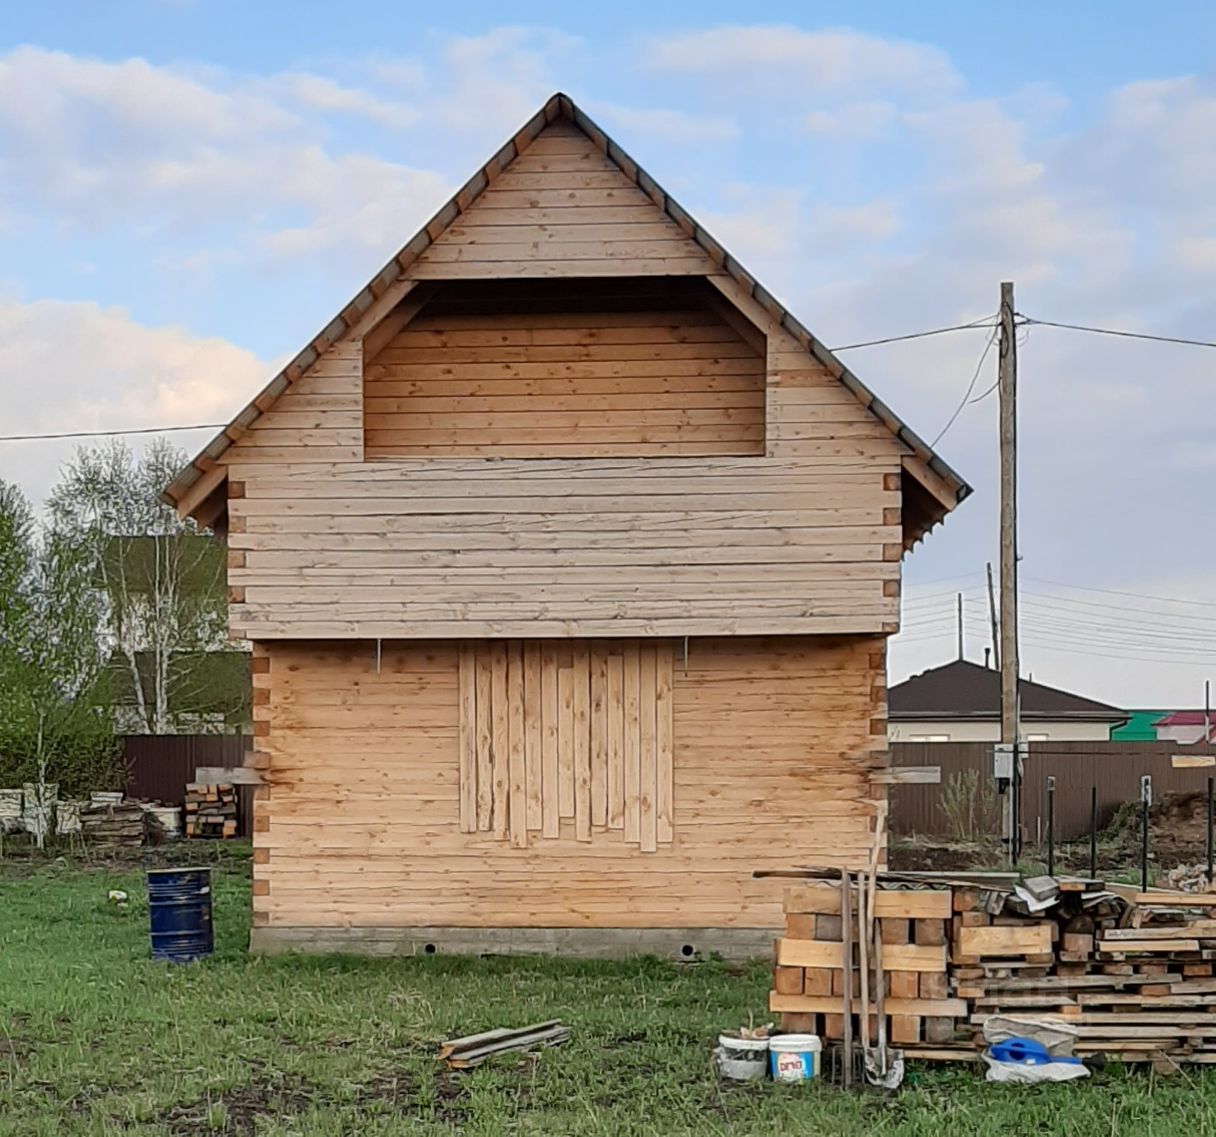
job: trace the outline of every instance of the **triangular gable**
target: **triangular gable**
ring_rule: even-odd
[[[562,187],[537,184],[538,175],[548,174],[544,144],[529,163],[528,152],[538,137],[573,138],[579,160],[593,159],[574,132],[584,135],[601,159],[591,168],[564,171],[585,182],[590,174],[601,175],[607,186],[571,185],[564,193],[596,189],[619,195],[612,207],[628,208],[648,204],[657,208],[661,219],[638,245],[641,261],[672,261],[680,268],[639,268],[639,272],[681,272],[727,275],[733,292],[753,304],[847,388],[912,453],[904,465],[917,487],[946,512],[970,493],[970,487],[786,309],[566,95],[558,93],[532,117],[269,384],[166,488],[165,498],[187,514],[222,486],[226,471],[218,462],[227,449],[334,345],[384,316],[419,279],[455,279],[468,274],[468,249],[484,249],[485,245],[529,246],[531,241],[480,242],[471,234],[473,209],[490,190],[518,195],[522,225],[536,227],[538,210],[561,208],[548,194]],[[578,249],[579,273],[595,275],[595,256]],[[674,257],[656,256],[654,247],[659,236],[679,253]],[[563,232],[558,235],[569,244],[586,246]],[[536,251],[519,264],[542,260]],[[476,225],[483,224],[487,210],[480,209]]]

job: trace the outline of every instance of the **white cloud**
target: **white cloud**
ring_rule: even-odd
[[[299,106],[326,113],[333,112],[360,117],[397,130],[415,124],[421,116],[416,106],[381,98],[368,91],[342,85],[327,77],[303,72],[290,72],[276,77],[270,85]]]
[[[227,422],[269,379],[272,365],[220,338],[197,338],[179,327],[143,327],[122,310],[93,303],[43,300],[28,303],[0,301],[0,391],[4,391],[5,433],[15,434]],[[0,443],[0,477],[18,482],[36,499],[46,494],[58,466],[77,445],[76,441]],[[215,431],[192,436],[200,444]]]
[[[847,29],[809,31],[790,25],[726,26],[652,39],[646,47],[644,63],[653,70],[712,79],[714,83],[736,90],[741,86],[761,89],[776,81],[786,85],[792,80],[803,95],[826,92],[844,93],[878,86],[920,94],[945,92],[958,87],[960,80],[946,54],[929,45],[878,37]]]
[[[597,118],[631,136],[650,136],[668,144],[695,145],[727,141],[738,136],[738,124],[731,117],[699,115],[678,110],[657,108],[636,108],[607,103],[593,103],[588,108]]]

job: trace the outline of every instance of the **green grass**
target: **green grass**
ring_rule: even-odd
[[[718,1030],[763,1015],[768,978],[762,965],[742,970],[714,963],[683,967],[652,960],[604,963],[509,959],[250,958],[245,954],[248,866],[228,860],[216,868],[217,955],[204,964],[185,967],[156,964],[148,959],[147,914],[140,872],[55,864],[35,868],[0,864],[0,1135],[152,1134],[367,1135],[411,1134],[544,1135],[890,1134],[911,1137],[973,1137],[977,1133],[1196,1135],[1216,1132],[1216,1077],[1194,1071],[1168,1080],[1113,1069],[1079,1085],[1043,1088],[989,1087],[976,1069],[920,1068],[899,1095],[845,1094],[821,1087],[719,1087],[709,1069],[709,1051]],[[437,1041],[448,1035],[560,1016],[574,1031],[573,1043],[533,1057],[506,1054],[465,1075],[447,1072],[434,1058]],[[107,889],[126,888],[132,901],[125,910],[106,903]]]

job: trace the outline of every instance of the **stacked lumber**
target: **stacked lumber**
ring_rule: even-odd
[[[185,833],[187,837],[231,838],[236,836],[238,811],[237,791],[234,785],[227,783],[214,784],[198,782],[187,784],[185,802]]]
[[[452,1069],[468,1069],[478,1066],[494,1054],[521,1050],[530,1051],[561,1044],[569,1040],[572,1032],[558,1020],[551,1020],[520,1028],[501,1028],[482,1033],[444,1041],[441,1045],[439,1057]]]
[[[954,904],[962,910],[952,943],[952,983],[954,994],[973,1005],[970,1022],[977,1032],[974,1044],[983,1045],[979,1034],[989,1017],[1049,1019],[1065,1024],[1076,1039],[1074,1051],[1083,1057],[1100,1053],[1126,1061],[1216,1063],[1216,976],[1216,920],[1208,917],[1204,907],[1216,905],[1216,896],[1147,894],[1094,882],[1059,881],[1050,908],[1036,916],[1011,913],[1005,905],[997,916],[984,911],[978,892],[956,891]]]
[[[964,1045],[971,1045],[966,1025],[969,1007],[965,1000],[950,995],[948,973],[948,938],[953,909],[950,889],[921,889],[893,886],[880,888],[874,896],[874,914],[881,946],[883,995],[888,1039],[911,1055],[955,1044],[961,1027]],[[856,1020],[860,997],[859,927],[854,897],[849,929],[843,927],[840,884],[812,881],[788,886],[785,893],[785,936],[776,941],[776,964],[769,1010],[781,1013],[782,1030],[817,1034],[831,1043],[845,1038],[844,998],[846,982],[852,982],[850,1037],[860,1037],[860,1025]],[[870,1037],[877,1037],[877,1015],[871,1014]],[[849,946],[847,958],[844,944],[847,930]],[[871,1007],[877,1002],[877,991],[872,992]]]
[[[80,833],[86,843],[103,846],[137,846],[143,843],[145,831],[143,807],[137,802],[119,802],[102,803],[81,808],[79,813]]]
[[[971,1059],[985,1046],[984,1027],[996,1017],[1007,1031],[1027,1022],[1048,1023],[1073,1035],[1075,1054],[1170,1066],[1216,1060],[1216,893],[1148,892],[1096,880],[1041,877],[1019,880],[1014,874],[952,874],[878,872],[874,906],[882,952],[883,989],[889,1040],[912,1058]],[[847,942],[857,943],[857,921],[843,927],[840,886],[831,869],[805,869],[773,874],[800,878],[785,891],[785,936],[778,940],[770,1009],[781,1013],[783,1030],[813,1032],[832,1043],[860,1036],[858,1019],[844,1020],[846,982],[856,1012],[861,960]]]

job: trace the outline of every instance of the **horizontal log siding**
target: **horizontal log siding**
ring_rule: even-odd
[[[672,635],[883,632],[897,619],[900,533],[897,458],[888,444],[848,439],[805,444],[801,458],[585,460],[424,459],[360,464],[232,467],[244,496],[230,500],[230,583],[238,588],[229,614],[235,631],[251,638]]]
[[[269,716],[259,746],[266,755],[268,788],[256,807],[254,921],[261,927],[519,926],[526,927],[778,927],[781,921],[781,882],[752,879],[754,869],[847,859],[860,865],[868,857],[873,811],[871,773],[882,764],[885,748],[882,639],[875,637],[693,640],[686,664],[678,647],[672,682],[673,788],[671,841],[648,853],[630,846],[612,829],[579,830],[576,817],[562,817],[555,836],[517,848],[487,832],[461,832],[459,644],[443,642],[384,645],[379,672],[373,645],[268,644]]]
[[[712,260],[571,122],[561,119],[546,128],[504,174],[500,174],[466,212],[408,267],[412,279],[472,279],[586,276],[699,275],[716,271]]]
[[[708,310],[639,311],[449,314],[418,317],[367,364],[365,383],[365,436],[367,457],[482,455],[517,457],[763,454],[765,443],[765,361],[740,335]]]

